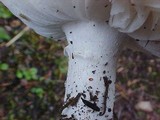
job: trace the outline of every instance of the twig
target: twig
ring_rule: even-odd
[[[4,44],[0,44],[0,59],[2,59],[6,54],[7,56],[8,50],[10,48],[7,48],[20,38],[24,35],[24,33],[28,31],[30,29],[27,27],[26,26],[23,30],[10,40],[8,43]]]
[[[6,42],[5,46],[8,47],[11,45],[20,38],[24,35],[24,33],[28,31],[29,29],[30,28],[26,27],[24,29],[13,38],[7,43]]]

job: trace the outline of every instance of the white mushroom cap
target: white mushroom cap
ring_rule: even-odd
[[[110,10],[104,7],[109,5],[109,1],[99,0],[101,1],[93,0],[24,0],[0,0],[5,5],[19,18],[26,24],[40,34],[47,37],[51,37],[57,39],[64,37],[65,37],[64,32],[63,34],[62,28],[63,24],[68,23],[66,22],[85,20],[105,20],[107,15],[106,12]]]
[[[116,28],[120,31],[126,33],[136,39],[145,40],[155,40],[160,39],[160,19],[159,21],[160,13],[160,0],[0,0],[3,3],[18,17],[26,24],[33,29],[38,33],[44,36],[53,38],[57,39],[65,37],[65,35],[63,32],[62,27],[65,23],[73,21],[82,21],[80,20],[87,21],[104,21],[109,22],[109,26]]]
[[[114,0],[112,1],[111,16],[110,25],[113,27],[117,28],[122,32],[127,33],[131,36],[136,39],[145,40],[156,40],[160,38],[160,33],[159,35],[160,29],[160,1],[158,0],[118,0]]]

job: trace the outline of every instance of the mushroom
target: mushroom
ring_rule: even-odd
[[[26,24],[33,29],[39,34],[49,38],[60,39],[66,38],[68,42],[68,45],[65,49],[65,53],[69,58],[69,65],[67,79],[65,85],[65,94],[64,103],[62,111],[62,120],[72,119],[81,120],[109,120],[113,118],[113,108],[115,96],[116,65],[118,58],[123,47],[127,47],[142,51],[144,50],[159,56],[160,45],[154,43],[154,42],[159,43],[160,35],[160,19],[159,21],[160,13],[160,0],[95,0],[0,0],[5,5],[19,18]]]

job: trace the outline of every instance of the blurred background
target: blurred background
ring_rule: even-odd
[[[64,41],[60,41],[56,42],[38,35],[31,30],[25,31],[26,26],[14,16],[0,3],[0,120],[59,120],[60,112],[59,112],[63,102],[64,90],[64,82],[66,78],[67,68],[67,58],[63,54],[63,48],[67,45]],[[132,51],[128,49],[123,51],[118,61],[116,90],[117,90],[116,96],[115,111],[120,120],[160,120],[160,58],[142,53]],[[19,39],[8,47],[4,47],[6,43],[17,35],[22,35]]]

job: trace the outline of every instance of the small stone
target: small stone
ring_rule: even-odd
[[[146,112],[152,112],[153,110],[153,108],[150,101],[140,101],[140,102],[136,104],[135,108],[138,110],[140,110]]]

